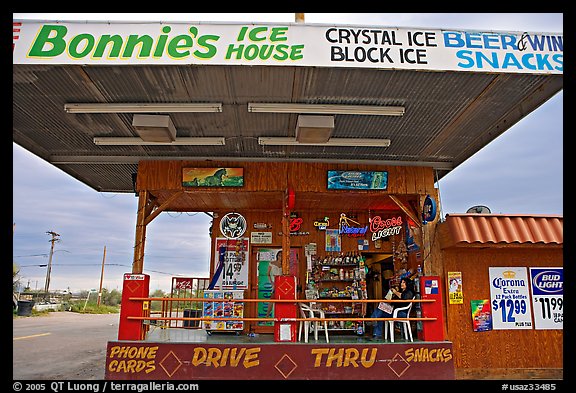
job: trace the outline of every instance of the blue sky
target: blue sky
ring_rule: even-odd
[[[13,143],[13,259],[20,267],[21,283],[40,290],[45,286],[46,266],[50,249],[50,230],[60,234],[53,256],[50,289],[88,290],[99,287],[104,250],[106,246],[103,288],[122,290],[122,274],[131,271],[135,233],[137,198],[132,194],[99,193]],[[560,92],[454,170],[439,182],[441,214],[463,213],[473,205],[487,205],[493,213],[512,214],[540,214],[563,215],[563,92]],[[178,276],[208,277],[210,252],[209,226],[211,218],[203,213],[176,214],[164,212],[147,227],[144,272],[151,276],[150,290],[160,289],[170,291],[171,277]],[[414,27],[563,33],[563,15],[531,13],[483,14],[467,13],[437,14],[430,13],[408,14],[385,13],[353,14],[305,13],[305,22],[400,27]],[[66,20],[90,20],[209,21],[294,22],[294,13],[264,14],[61,14],[16,14],[13,19]]]

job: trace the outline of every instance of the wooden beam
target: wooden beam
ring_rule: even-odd
[[[173,194],[163,203],[159,206],[145,219],[145,224],[147,225],[148,224],[164,210],[171,202],[179,197],[185,193],[182,191],[178,191]]]
[[[410,209],[410,207],[405,205],[399,198],[394,195],[388,195],[392,201],[394,201],[398,206],[407,216],[413,220],[418,227],[422,227],[422,220],[417,218],[412,212]]]

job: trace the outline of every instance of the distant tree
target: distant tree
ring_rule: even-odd
[[[161,289],[157,289],[149,295],[149,297],[154,298],[162,298],[167,296],[167,294],[163,291]],[[151,310],[156,311],[158,311],[162,309],[162,302],[158,301],[152,301],[151,304]]]
[[[102,297],[101,304],[112,306],[118,306],[121,302],[122,296],[121,292],[116,289],[113,289],[113,290],[109,292],[106,288],[103,288],[102,293]]]

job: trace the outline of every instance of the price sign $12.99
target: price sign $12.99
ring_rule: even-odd
[[[492,300],[492,307],[494,311],[500,310],[502,318],[502,322],[515,322],[516,320],[515,315],[525,315],[527,311],[527,307],[525,299],[518,299],[514,300],[510,299],[501,299],[499,300]]]

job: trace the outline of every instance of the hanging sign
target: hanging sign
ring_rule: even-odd
[[[532,329],[533,326],[532,321],[530,296],[528,287],[529,283],[526,267],[490,267],[489,271],[493,326],[493,330],[516,329]]]
[[[423,207],[422,218],[423,224],[434,221],[434,220],[436,216],[436,203],[434,199],[429,195],[427,195],[425,199]]]
[[[324,217],[323,219],[314,221],[313,224],[318,230],[326,230],[329,225],[329,217]]]
[[[220,230],[223,236],[229,239],[236,239],[241,237],[245,232],[247,228],[246,220],[241,214],[237,213],[228,213],[224,216],[223,216],[220,222]]]
[[[554,267],[552,268],[530,268],[530,279],[532,294],[532,301],[534,312],[535,329],[563,329],[563,267]]]
[[[214,262],[215,266],[214,271],[218,271],[217,267],[220,261],[220,251],[222,248],[223,254],[222,262],[223,266],[215,284],[215,288],[220,289],[246,289],[248,286],[248,278],[249,254],[248,249],[249,245],[248,238],[238,239],[216,238],[216,249]]]
[[[383,220],[380,216],[374,216],[373,218],[369,219],[370,223],[370,230],[372,233],[372,242],[382,238],[394,235],[399,235],[402,228],[402,218],[403,217],[399,216],[395,218],[387,219]]]
[[[362,227],[360,223],[347,217],[345,213],[341,213],[339,221],[339,233],[343,235],[345,234],[350,237],[360,237],[364,236],[367,231],[368,226]]]
[[[328,178],[327,183],[327,189],[343,189],[366,190],[383,190],[387,189],[388,176],[388,172],[370,171],[341,171],[329,170],[327,174]]]

